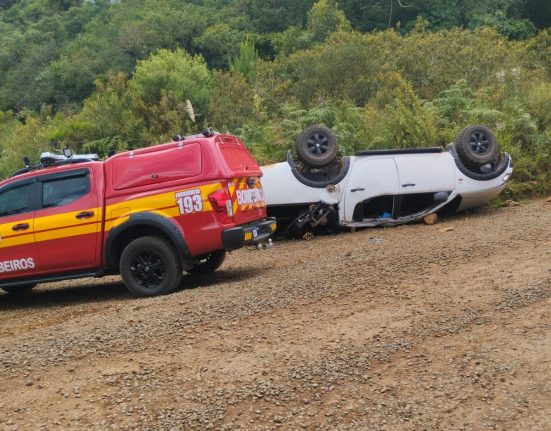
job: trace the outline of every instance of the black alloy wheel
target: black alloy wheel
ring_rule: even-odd
[[[338,152],[338,140],[336,134],[329,128],[321,124],[307,127],[300,134],[297,139],[296,146],[297,155],[304,164],[312,168],[321,168],[329,165],[336,159]]]
[[[488,152],[490,145],[488,138],[483,131],[478,130],[471,134],[469,141],[473,152],[479,154],[484,154]]]
[[[120,271],[123,281],[132,294],[139,297],[146,297],[166,294],[172,292],[181,284],[183,275],[182,266],[180,257],[170,242],[163,238],[152,236],[147,236],[136,239],[129,243],[123,251],[120,261]]]
[[[165,279],[166,273],[166,267],[161,257],[153,253],[144,251],[134,256],[131,262],[130,270],[131,270],[134,278],[138,284],[147,289],[156,288]]]
[[[455,148],[461,162],[470,170],[474,172],[478,172],[480,167],[493,161],[497,156],[499,148],[497,141],[493,133],[488,127],[480,125],[470,125],[461,131],[455,142]]]
[[[308,152],[314,156],[321,156],[328,152],[329,148],[329,142],[326,136],[322,134],[316,133],[309,138],[307,142],[307,146]]]

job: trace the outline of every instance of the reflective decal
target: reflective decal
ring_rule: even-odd
[[[0,273],[18,271],[30,269],[35,269],[35,264],[33,258],[25,258],[21,259],[3,261],[0,261]]]
[[[238,205],[247,205],[259,203],[264,203],[265,201],[264,194],[262,190],[257,188],[248,189],[236,190],[237,198]]]
[[[203,211],[203,203],[201,195],[201,190],[198,188],[192,189],[181,192],[175,193],[176,201],[181,215],[182,214],[190,214]]]

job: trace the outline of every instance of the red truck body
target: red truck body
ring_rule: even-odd
[[[182,270],[208,269],[200,259],[208,260],[214,252],[218,261],[226,250],[266,242],[275,229],[274,219],[267,220],[265,203],[260,179],[262,172],[243,144],[233,136],[216,134],[208,137],[201,136],[117,154],[104,161],[85,161],[40,169],[21,174],[0,183],[0,289],[16,291],[17,286],[31,286],[44,281],[121,272],[121,259],[129,244],[139,238],[148,237],[158,238],[177,253]]]

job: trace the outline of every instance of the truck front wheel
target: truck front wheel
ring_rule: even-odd
[[[181,283],[183,275],[181,262],[177,253],[169,242],[162,238],[151,236],[146,236],[134,240],[128,244],[121,255],[120,264],[120,272],[124,283],[132,294],[139,297],[147,297],[167,294],[175,290]]]

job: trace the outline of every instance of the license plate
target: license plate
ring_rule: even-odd
[[[258,230],[257,228],[253,228],[252,233],[253,231],[253,238],[258,236]]]

